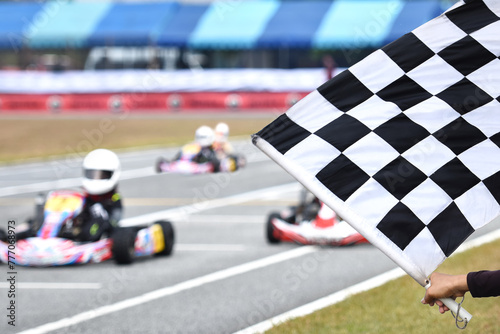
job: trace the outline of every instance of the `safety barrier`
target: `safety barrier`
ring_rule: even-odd
[[[216,111],[226,111],[249,110],[257,111],[274,110],[286,110],[309,92],[298,93],[274,92],[193,92],[171,93],[149,93],[123,93],[117,94],[113,93],[91,94],[0,94],[0,113],[23,112],[23,111],[52,113],[63,112],[114,112],[127,111],[138,112],[145,111],[156,112],[201,111],[205,110]]]

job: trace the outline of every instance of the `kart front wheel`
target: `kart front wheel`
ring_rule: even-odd
[[[281,242],[281,240],[276,237],[275,236],[275,230],[276,230],[273,224],[272,225],[272,220],[275,218],[281,218],[280,214],[278,213],[271,213],[268,218],[266,226],[266,234],[268,242],[272,244],[276,244]]]
[[[155,254],[155,255],[160,256],[167,256],[172,254],[174,244],[175,236],[174,230],[172,225],[170,221],[162,220],[160,221],[155,222],[155,224],[159,224],[161,226],[165,245],[163,250]]]
[[[116,263],[121,264],[129,264],[133,262],[135,258],[135,246],[136,230],[132,228],[118,228],[113,232],[112,239],[113,240],[112,251]]]

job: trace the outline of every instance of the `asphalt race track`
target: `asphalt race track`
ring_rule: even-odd
[[[323,248],[288,244],[268,245],[264,235],[264,226],[268,213],[296,204],[300,187],[290,176],[252,146],[249,141],[237,142],[236,149],[248,158],[247,168],[233,174],[193,175],[155,174],[153,166],[159,155],[170,157],[176,152],[172,149],[119,152],[123,170],[120,188],[125,208],[124,226],[166,218],[172,221],[177,234],[173,256],[164,258],[154,257],[140,260],[131,265],[120,266],[111,261],[98,264],[52,268],[16,267],[15,327],[8,326],[7,309],[12,298],[8,298],[8,267],[0,264],[0,311],[0,333],[233,333],[392,269],[395,264],[370,244],[343,248]],[[79,187],[81,157],[75,156],[61,160],[0,166],[0,226],[6,226],[8,220],[16,220],[17,226],[33,213],[35,195],[59,188]],[[474,235],[500,227],[496,221]]]

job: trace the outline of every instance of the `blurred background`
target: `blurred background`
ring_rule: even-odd
[[[322,67],[326,56],[332,56],[340,67],[347,67],[369,52],[390,42],[443,12],[454,1],[434,0],[345,0],[330,1],[318,0],[257,0],[113,1],[0,1],[0,28],[1,66],[5,69],[58,71],[69,70],[137,69],[151,68],[169,70],[187,68],[299,68]]]
[[[215,108],[272,108],[285,109],[341,70],[352,65],[370,53],[440,14],[456,1],[444,0],[246,0],[125,1],[0,1],[0,110],[48,110],[105,109],[152,110]],[[88,95],[83,100],[67,94],[108,94],[91,96],[95,103],[88,103]],[[183,94],[189,92],[215,92],[219,93],[200,97]],[[143,96],[139,100],[129,95],[134,92],[164,94]],[[171,92],[181,93],[176,95],[164,95]],[[228,92],[240,92],[235,97]],[[249,92],[261,92],[257,97]]]
[[[120,190],[125,205],[123,226],[159,218],[172,220],[176,235],[174,256],[141,260],[130,266],[118,266],[111,261],[80,267],[39,268],[17,267],[20,294],[7,300],[8,266],[0,266],[0,306],[4,308],[4,321],[0,322],[0,333],[207,333],[256,332],[251,327],[286,315],[332,296],[351,294],[352,287],[397,268],[393,262],[372,245],[333,248],[303,247],[290,243],[270,244],[266,238],[268,217],[298,204],[303,189],[293,178],[250,143],[250,137],[320,85],[364,57],[437,16],[457,1],[451,0],[260,0],[112,1],[0,1],[0,208],[3,214],[0,227],[5,229],[10,219],[21,224],[33,215],[35,199],[52,190],[81,187],[82,161],[88,152],[101,147],[116,151],[122,164]],[[304,320],[304,327],[286,327],[274,333],[421,333],[432,327],[434,332],[456,333],[453,319],[419,303],[424,291],[408,277],[404,281],[362,294]],[[247,165],[233,173],[186,175],[155,172],[158,157],[173,158],[184,144],[192,141],[197,128],[203,125],[214,127],[220,122],[227,123],[235,152],[246,157]],[[493,246],[457,259],[441,271],[456,274],[479,269],[498,269],[498,240]],[[497,333],[499,308],[497,300],[468,301],[465,307],[478,317],[472,325],[481,333]],[[5,315],[12,300],[16,303],[17,327],[10,326]],[[479,234],[499,229],[498,221]]]

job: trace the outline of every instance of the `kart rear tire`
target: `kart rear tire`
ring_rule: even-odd
[[[281,242],[281,240],[275,237],[274,234],[275,228],[272,223],[273,218],[281,218],[280,214],[278,213],[271,213],[268,217],[268,219],[266,225],[266,236],[269,243],[273,244],[277,244]]]
[[[245,157],[241,155],[237,155],[235,161],[236,159],[237,169],[238,169],[242,168],[246,166],[247,162]]]
[[[135,240],[137,233],[134,228],[117,228],[113,231],[112,240],[113,240],[112,251],[116,264],[131,264],[134,260],[136,255],[135,252]]]
[[[156,162],[155,165],[155,169],[156,173],[162,173],[163,171],[161,165],[165,162],[167,161],[162,157],[159,157]]]
[[[161,226],[164,238],[165,247],[162,251],[155,254],[157,256],[168,256],[172,254],[174,245],[175,237],[174,229],[171,223],[171,222],[165,220],[162,220],[155,222],[155,224],[159,224]]]

